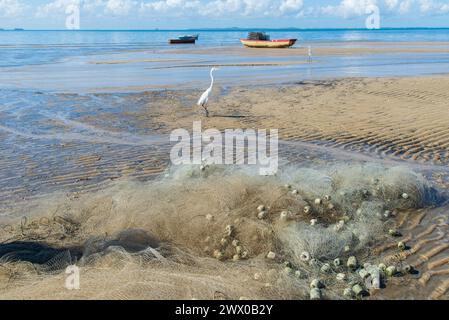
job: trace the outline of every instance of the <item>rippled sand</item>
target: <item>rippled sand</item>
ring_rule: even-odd
[[[449,134],[448,130],[449,116],[447,109],[449,78],[443,76],[422,78],[354,79],[303,82],[295,85],[258,88],[234,88],[222,96],[214,99],[210,106],[211,119],[203,119],[204,126],[223,128],[231,126],[241,127],[278,128],[282,139],[310,142],[373,155],[383,158],[391,157],[404,160],[411,160],[421,163],[434,164],[447,166],[449,162]],[[182,107],[162,110],[152,120],[168,127],[189,127],[192,120],[198,119],[200,111]],[[195,95],[187,95],[188,102],[193,105]]]

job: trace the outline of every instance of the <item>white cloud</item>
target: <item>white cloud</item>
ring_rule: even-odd
[[[211,1],[199,0],[54,0],[46,4],[39,6],[36,13],[37,17],[48,17],[55,14],[63,14],[68,5],[79,4],[81,12],[98,15],[114,15],[118,16],[131,14],[134,10],[146,15],[158,15],[163,13],[169,16],[191,15],[202,16],[221,16],[229,14],[244,16],[251,16],[255,17],[266,16],[297,15],[303,7],[303,0],[215,0]]]
[[[137,2],[130,0],[110,0],[106,2],[105,11],[105,13],[111,14],[119,16],[125,15],[129,14],[132,9],[136,6]]]
[[[419,4],[420,12],[425,14],[429,14],[433,15],[438,14],[444,14],[449,13],[449,3],[447,3],[431,0],[419,0]]]
[[[99,16],[104,14],[107,15],[121,16],[130,14],[131,11],[138,6],[138,0],[53,0],[53,1],[38,7],[36,13],[36,17],[48,17],[57,14],[64,14],[67,7],[71,5],[78,5],[83,13],[98,15]]]
[[[366,16],[368,8],[373,5],[378,6],[381,14],[390,15],[408,14],[413,10],[429,15],[449,13],[449,0],[340,0],[336,5],[313,6],[313,1],[308,2],[304,0],[213,0],[209,1],[203,0],[48,0],[49,2],[36,8],[36,15],[40,17],[49,17],[55,14],[63,14],[68,5],[79,3],[82,14],[88,14],[98,16],[128,16],[139,13],[144,16],[153,16],[176,17],[180,16],[199,17],[205,16],[216,17],[268,17],[331,16],[347,18]],[[19,0],[0,0],[0,16],[4,11],[9,15],[20,10]]]
[[[390,10],[392,10],[396,8],[399,2],[399,0],[385,0],[386,7]]]
[[[211,1],[189,0],[158,0],[156,1],[144,1],[141,5],[141,11],[148,14],[156,14],[161,12],[172,15],[181,14],[187,15],[192,14],[203,16],[224,16],[228,14],[251,17],[289,15],[297,15],[303,6],[303,0],[215,0]]]
[[[79,0],[55,0],[52,2],[50,2],[46,4],[39,6],[36,11],[36,16],[42,18],[51,16],[55,14],[61,14],[65,13],[66,8],[70,6],[71,5],[81,5],[81,1]]]
[[[81,4],[81,8],[85,13],[92,14],[100,15],[102,14],[107,3],[107,1],[103,0],[83,0]]]
[[[21,2],[18,0],[0,0],[0,17],[5,18],[17,17],[23,13],[25,9],[25,5]]]
[[[282,13],[292,11],[296,11],[296,12],[302,9],[303,5],[303,1],[301,0],[285,0],[281,3],[280,8],[280,10]]]
[[[434,2],[431,0],[421,0],[420,3],[420,11],[423,12],[428,12],[433,8]]]
[[[166,0],[162,1],[141,2],[141,12],[152,14],[150,13],[165,13],[170,12],[180,14],[186,14],[189,12],[182,12],[182,10],[196,10],[200,9],[200,1],[180,0]]]
[[[324,6],[315,11],[325,15],[339,16],[344,18],[348,18],[366,15],[366,9],[371,5],[375,5],[379,7],[381,14],[396,15],[401,15],[409,13],[413,10],[415,4],[419,3],[421,12],[437,12],[435,11],[444,12],[445,9],[449,13],[449,4],[437,4],[432,0],[342,0],[339,4]]]
[[[377,5],[377,0],[342,0],[336,7],[331,5],[323,7],[320,10],[322,14],[340,16],[344,18],[350,18],[355,16],[359,16],[366,15],[367,8],[373,5]]]
[[[399,5],[398,11],[400,14],[404,14],[409,12],[414,0],[403,0]]]

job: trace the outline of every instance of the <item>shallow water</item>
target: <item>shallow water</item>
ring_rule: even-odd
[[[384,77],[430,75],[449,72],[449,55],[445,53],[399,53],[391,54],[332,56],[319,56],[310,64],[306,64],[306,56],[278,57],[263,56],[259,57],[250,57],[218,55],[214,53],[198,56],[194,54],[174,54],[153,52],[129,53],[72,58],[62,63],[45,65],[5,68],[0,75],[0,87],[7,89],[26,89],[65,92],[122,92],[170,88],[194,89],[207,86],[210,66],[223,65],[216,76],[218,85],[224,86],[237,85],[257,85],[287,83],[305,80],[351,77]],[[125,63],[107,63],[107,61],[121,61],[129,61]]]
[[[188,30],[160,31],[153,30],[103,31],[0,31],[0,67],[9,66],[19,66],[57,62],[66,58],[108,52],[118,52],[132,50],[150,50],[168,48],[167,39],[184,34],[200,34],[200,40],[195,47],[200,48],[222,46],[240,46],[238,39],[245,37],[250,30]],[[326,43],[336,45],[343,45],[347,42],[368,42],[372,41],[401,42],[413,41],[418,42],[422,41],[439,42],[449,41],[449,29],[409,29],[357,30],[349,29],[333,30],[329,29],[317,30],[297,30],[293,29],[265,30],[275,38],[296,38],[301,42],[316,44]]]
[[[247,30],[204,31],[193,31],[44,31],[0,31],[0,89],[26,89],[67,92],[123,91],[180,87],[197,88],[208,82],[208,70],[211,65],[224,65],[218,76],[220,85],[252,84],[256,85],[300,81],[306,79],[315,79],[349,77],[410,76],[435,74],[449,72],[448,54],[435,52],[419,53],[398,52],[393,54],[371,54],[321,55],[315,58],[313,64],[307,64],[306,52],[290,56],[252,56],[220,54],[221,49],[242,47],[238,39],[246,35]],[[379,30],[375,31],[363,30],[288,30],[269,31],[273,38],[293,37],[300,39],[296,47],[337,48],[368,48],[374,45],[379,48],[448,49],[449,29]],[[167,45],[167,39],[187,32],[200,34],[200,39],[196,45],[174,46]],[[197,54],[196,52],[210,49],[210,53]],[[407,45],[411,41],[415,41],[414,45]]]

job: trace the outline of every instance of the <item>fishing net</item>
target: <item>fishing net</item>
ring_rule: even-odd
[[[158,179],[149,182],[119,181],[103,190],[76,198],[68,198],[56,194],[32,205],[34,209],[21,220],[10,219],[1,225],[0,248],[0,298],[107,299],[302,299],[307,297],[310,280],[324,263],[351,255],[366,256],[366,249],[378,241],[386,222],[392,217],[384,212],[427,206],[437,201],[436,192],[423,177],[405,168],[390,168],[362,165],[326,167],[320,170],[289,167],[282,170],[277,176],[262,177],[245,168],[185,166],[170,170]],[[77,264],[80,271],[80,290],[65,289],[66,266]],[[326,289],[326,298],[339,298],[341,292]],[[305,250],[316,263],[312,265],[301,256]],[[273,259],[266,259],[269,252],[275,252]]]

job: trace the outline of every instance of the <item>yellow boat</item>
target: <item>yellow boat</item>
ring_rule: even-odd
[[[285,48],[293,46],[296,43],[297,39],[288,39],[266,40],[258,40],[244,39],[240,39],[241,43],[246,46],[248,47],[259,48]]]

